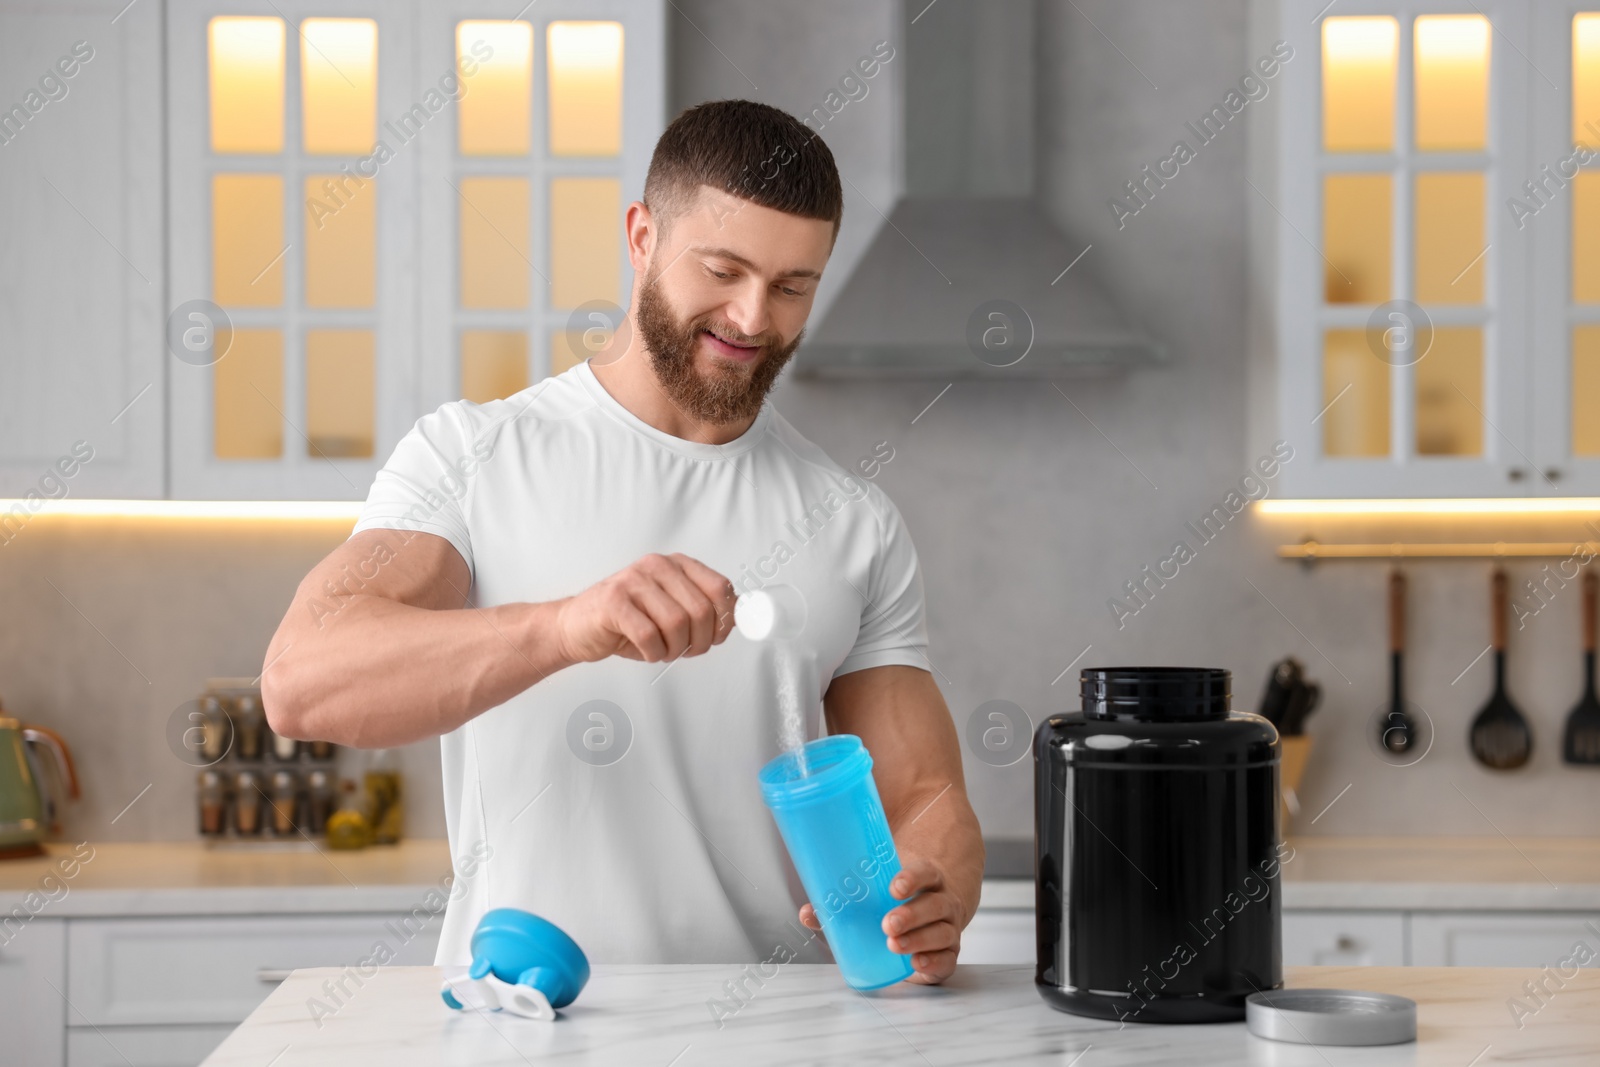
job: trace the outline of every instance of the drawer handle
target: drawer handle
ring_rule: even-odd
[[[292,974],[292,969],[260,968],[257,972],[257,980],[263,983],[276,984],[284,981]]]
[[[1356,939],[1349,935],[1341,935],[1337,938],[1335,947],[1338,951],[1345,952],[1350,952],[1358,949],[1358,943]]]

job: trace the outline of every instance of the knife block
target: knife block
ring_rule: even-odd
[[[1302,776],[1312,745],[1312,740],[1308,735],[1295,736],[1280,736],[1282,748],[1280,770],[1280,818],[1281,836],[1287,840],[1293,815],[1299,811],[1298,791]]]

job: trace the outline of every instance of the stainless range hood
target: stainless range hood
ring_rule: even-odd
[[[1161,348],[1122,315],[1094,272],[1094,252],[1060,232],[1033,196],[1036,115],[1034,0],[913,0],[903,8],[904,195],[889,211],[820,324],[814,326],[794,363],[799,377],[1044,377],[1119,370],[1163,361]],[[1012,347],[984,348],[978,339],[991,326],[1000,326]]]

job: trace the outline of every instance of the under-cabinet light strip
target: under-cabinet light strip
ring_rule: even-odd
[[[1564,514],[1600,513],[1600,497],[1552,497],[1547,498],[1367,499],[1299,499],[1261,500],[1254,505],[1258,513],[1265,516],[1459,515]]]
[[[162,500],[62,499],[39,498],[35,499],[0,499],[0,527],[11,517],[41,518],[52,515],[125,518],[322,521],[356,521],[363,505],[361,501],[184,501]]]

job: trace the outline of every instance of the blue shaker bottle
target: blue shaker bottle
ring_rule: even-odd
[[[872,759],[858,736],[835,735],[811,741],[804,746],[804,772],[796,752],[786,752],[767,764],[758,775],[763,797],[772,814],[846,983],[857,990],[875,989],[903,981],[913,973],[909,955],[890,952],[881,924],[886,914],[901,903],[890,895],[889,884],[901,868],[882,804],[871,774]]]

